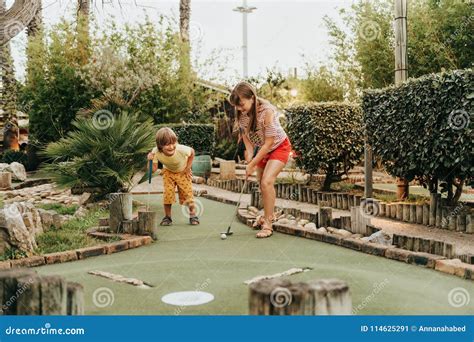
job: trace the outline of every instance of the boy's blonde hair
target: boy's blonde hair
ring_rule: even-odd
[[[178,140],[176,135],[174,131],[168,127],[164,127],[160,129],[159,129],[156,135],[156,144],[159,151],[161,152],[163,147],[170,144],[176,144]]]

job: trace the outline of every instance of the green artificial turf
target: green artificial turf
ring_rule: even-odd
[[[431,270],[362,253],[324,243],[277,233],[269,239],[256,239],[254,231],[239,222],[234,222],[234,235],[222,242],[220,232],[226,230],[234,210],[232,206],[199,198],[202,205],[201,226],[189,226],[179,206],[173,208],[174,225],[170,227],[160,227],[157,243],[136,249],[105,256],[96,257],[76,262],[45,266],[36,269],[43,274],[59,274],[69,280],[81,283],[85,289],[86,314],[110,314],[131,315],[167,314],[171,315],[212,314],[248,314],[248,287],[243,282],[256,276],[278,273],[294,267],[313,267],[311,271],[289,277],[295,281],[323,278],[337,278],[347,281],[351,289],[353,305],[358,314],[399,314],[403,315],[424,314],[444,315],[449,314],[471,314],[474,310],[474,301],[457,308],[448,303],[448,293],[455,288],[467,289],[470,297],[474,297],[472,282]],[[161,297],[169,292],[199,290],[213,293],[215,301],[200,306],[178,307],[161,303]],[[91,270],[105,271],[141,279],[155,286],[150,289],[143,289],[87,274]],[[161,196],[152,194],[150,203],[162,217]],[[147,203],[147,196],[135,196],[139,200]],[[111,305],[101,307],[104,302]]]

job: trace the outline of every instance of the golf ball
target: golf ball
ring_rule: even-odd
[[[221,239],[224,240],[227,238],[227,235],[224,233],[221,234]]]

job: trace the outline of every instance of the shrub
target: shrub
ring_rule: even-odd
[[[448,191],[448,202],[455,203],[461,195],[463,184],[472,181],[474,173],[474,143],[472,138],[474,123],[473,111],[474,97],[473,93],[474,75],[472,70],[460,70],[451,72],[427,75],[418,79],[410,80],[400,86],[377,90],[366,91],[363,97],[364,118],[367,128],[368,140],[375,154],[379,156],[390,175],[401,177],[409,180],[418,179],[425,187],[429,185],[431,192],[436,192],[441,181],[442,192]],[[453,194],[453,186],[457,188]]]
[[[287,109],[287,131],[294,149],[297,154],[296,160],[298,166],[302,167],[306,172],[315,173],[321,170],[326,174],[322,189],[329,190],[332,182],[341,180],[341,176],[345,174],[355,165],[359,162],[363,152],[363,137],[362,114],[359,106],[346,103],[330,102],[326,103],[309,103],[302,105],[296,105]]]
[[[20,163],[24,165],[27,170],[28,168],[28,159],[26,153],[18,151],[10,150],[6,150],[3,154],[1,158],[1,162],[10,164],[11,163],[16,162]]]
[[[24,110],[29,114],[29,145],[41,149],[50,142],[57,141],[64,136],[73,128],[72,123],[78,110],[89,105],[93,95],[93,90],[86,85],[85,81],[81,79],[78,72],[83,67],[80,63],[80,56],[85,52],[78,48],[76,31],[72,25],[66,23],[62,23],[44,37],[41,33],[31,39],[28,48],[28,59],[26,83],[21,92],[21,100]]]
[[[90,119],[80,119],[73,123],[75,130],[59,141],[48,145],[43,154],[50,159],[50,163],[43,166],[42,171],[49,173],[53,179],[61,186],[74,187],[96,187],[101,189],[99,195],[120,191],[127,191],[135,174],[146,167],[146,156],[154,144],[155,129],[151,118],[143,122],[139,120],[137,114],[122,113],[116,116],[111,113],[104,113],[106,117]]]
[[[215,142],[215,126],[212,124],[162,124],[158,125],[158,129],[162,127],[168,127],[172,129],[176,134],[178,138],[179,143],[185,145],[192,147],[196,152],[196,154],[212,154],[214,150]]]

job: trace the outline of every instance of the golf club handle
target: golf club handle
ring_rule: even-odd
[[[148,167],[148,182],[151,183],[152,176],[153,170],[153,160],[149,160]]]

